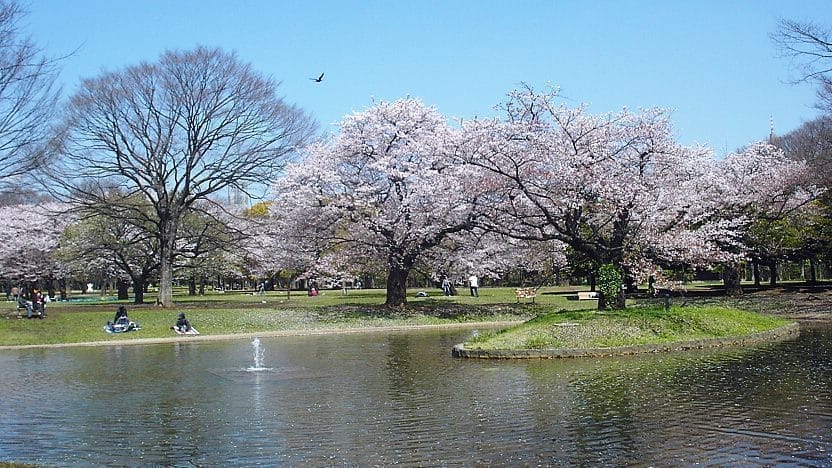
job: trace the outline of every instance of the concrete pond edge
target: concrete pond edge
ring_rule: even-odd
[[[523,349],[514,350],[498,349],[494,350],[474,349],[465,349],[463,342],[452,347],[452,356],[460,358],[499,359],[547,359],[620,356],[725,347],[746,346],[763,343],[787,340],[797,336],[800,331],[799,323],[794,322],[772,330],[747,335],[665,343],[614,347],[593,348]]]

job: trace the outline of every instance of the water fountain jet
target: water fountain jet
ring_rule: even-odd
[[[273,369],[263,366],[263,351],[259,337],[255,337],[252,341],[254,365],[250,367],[246,368],[246,371],[252,372],[269,371]]]

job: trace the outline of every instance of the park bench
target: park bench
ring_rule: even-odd
[[[5,311],[3,315],[7,318],[11,318],[24,319],[28,317],[28,312],[27,307],[16,304],[16,307],[10,310]],[[45,318],[45,313],[38,309],[35,309],[32,314],[32,318]]]
[[[598,299],[598,293],[595,291],[581,291],[577,293],[578,295],[578,300],[585,300]]]
[[[521,299],[531,299],[532,304],[536,296],[536,290],[533,288],[516,288],[515,291],[515,296],[518,303],[519,303]]]
[[[653,294],[657,296],[665,294],[670,294],[676,292],[683,294],[687,292],[684,282],[680,281],[666,281],[668,282],[657,283],[659,282],[653,284]]]

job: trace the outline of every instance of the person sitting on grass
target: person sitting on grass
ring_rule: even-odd
[[[180,312],[178,318],[174,327],[171,327],[174,331],[180,334],[197,334],[196,330],[192,327],[190,323],[186,317],[184,313]]]
[[[116,324],[128,324],[129,320],[127,315],[127,311],[125,306],[119,306],[115,314],[114,321],[112,321]]]
[[[140,328],[137,324],[128,318],[127,310],[125,306],[119,306],[115,314],[114,320],[113,322],[107,321],[107,328],[108,330],[117,332],[139,330]]]

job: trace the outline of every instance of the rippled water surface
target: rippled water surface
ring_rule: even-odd
[[[381,464],[435,465],[480,464],[521,465],[682,465],[698,463],[722,465],[777,464],[832,465],[832,329],[828,324],[804,327],[799,339],[755,348],[608,359],[536,361],[476,361],[452,359],[449,349],[472,333],[468,331],[399,332],[299,337],[260,338],[264,370],[252,373],[252,341],[175,343],[159,345],[0,351],[0,461],[53,464],[272,465]]]

